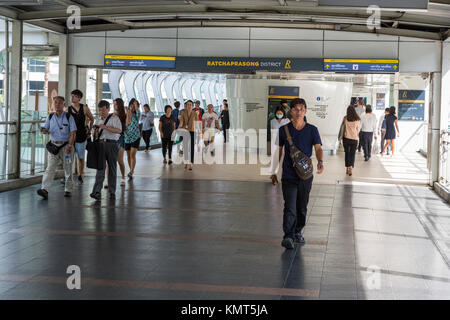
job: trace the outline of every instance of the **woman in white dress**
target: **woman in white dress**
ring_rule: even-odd
[[[283,108],[280,107],[275,110],[275,118],[270,121],[271,131],[271,159],[270,174],[278,174],[278,159],[275,157],[278,157],[278,147],[275,143],[278,135],[279,128],[289,123],[290,121],[286,116],[285,112]],[[281,163],[283,158],[282,157],[280,161]]]

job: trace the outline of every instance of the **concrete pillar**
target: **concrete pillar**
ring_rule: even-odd
[[[435,72],[431,74],[431,88],[430,93],[431,91],[429,114],[428,137],[428,152],[427,163],[430,170],[430,177],[429,182],[430,186],[434,186],[434,182],[438,181],[439,173],[439,162],[440,156],[439,147],[440,139],[441,117],[441,72]]]
[[[446,131],[450,131],[450,90],[445,90],[445,88],[450,88],[450,38],[443,42],[442,47],[442,73],[441,88],[444,88],[441,92],[441,113],[440,122],[441,134]],[[450,181],[450,164],[449,166],[450,156],[449,158],[450,151],[446,151],[448,152],[440,155],[440,161],[439,178],[442,178],[440,182],[445,184],[445,181]],[[445,149],[441,149],[440,151],[442,154]]]
[[[11,127],[10,133],[15,133],[8,136],[8,179],[15,179],[20,177],[20,158],[21,124],[21,116],[22,80],[22,60],[23,38],[23,21],[12,21],[12,41],[11,64],[10,85],[9,100],[10,98],[9,120],[16,122],[16,125]]]
[[[68,90],[68,68],[67,70],[68,56],[69,49],[68,42],[68,35],[59,35],[59,68],[58,91],[58,95],[65,97],[67,105],[70,103],[70,90]]]
[[[86,103],[87,85],[87,68],[78,68],[77,73],[77,88],[83,92],[83,97],[81,101],[84,105]]]
[[[103,70],[101,69],[96,69],[96,103],[95,108],[97,115],[98,113],[98,107],[97,109],[98,103],[102,100],[103,82]]]

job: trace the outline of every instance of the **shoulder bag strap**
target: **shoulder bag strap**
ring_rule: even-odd
[[[113,114],[109,114],[104,123],[103,123],[106,127],[106,125],[111,117],[112,117]],[[97,140],[99,140],[103,132],[103,128],[99,133]]]
[[[291,147],[293,144],[292,138],[289,131],[288,126],[289,125],[285,125],[284,128],[288,142]]]

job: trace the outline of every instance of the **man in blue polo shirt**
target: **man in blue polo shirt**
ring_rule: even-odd
[[[53,181],[57,165],[59,161],[62,161],[65,174],[65,197],[70,197],[73,188],[72,169],[72,165],[74,154],[73,146],[75,141],[77,128],[73,117],[64,111],[65,99],[60,96],[54,98],[55,113],[49,114],[43,127],[40,127],[40,131],[45,134],[50,134],[50,142],[60,148],[56,156],[48,151],[48,164],[42,180],[42,187],[36,192],[46,200],[48,197],[48,191]]]
[[[279,161],[281,158],[283,146],[285,153],[283,164],[282,183],[283,198],[285,202],[284,206],[283,225],[284,237],[281,245],[287,249],[294,249],[294,243],[305,243],[302,232],[306,222],[307,207],[313,179],[313,176],[307,180],[303,180],[299,178],[295,170],[290,154],[289,143],[285,131],[285,126],[287,126],[294,145],[307,156],[311,158],[313,146],[318,161],[317,168],[317,173],[320,174],[324,171],[323,162],[323,152],[321,147],[322,143],[317,127],[305,122],[305,116],[307,108],[306,100],[297,98],[292,100],[290,104],[291,122],[280,128],[276,143],[279,147]],[[273,173],[271,177],[274,184],[278,183],[277,176]],[[278,163],[273,166],[273,170],[278,167]]]

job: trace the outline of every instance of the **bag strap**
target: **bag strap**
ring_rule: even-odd
[[[103,123],[106,127],[106,125],[111,117],[112,117],[113,114],[109,114],[104,123]],[[103,132],[103,128],[99,133],[97,140],[99,140]]]
[[[284,125],[286,126],[283,126],[287,137],[288,142],[290,146],[290,147],[294,146],[300,154],[300,155],[309,159],[311,158],[309,157],[305,154],[298,148],[293,144],[293,142],[292,138],[288,129],[288,125]],[[291,153],[291,157],[293,156]]]
[[[288,142],[291,147],[293,145],[293,141],[288,128],[288,125],[284,125],[286,126],[283,126],[285,131]]]

